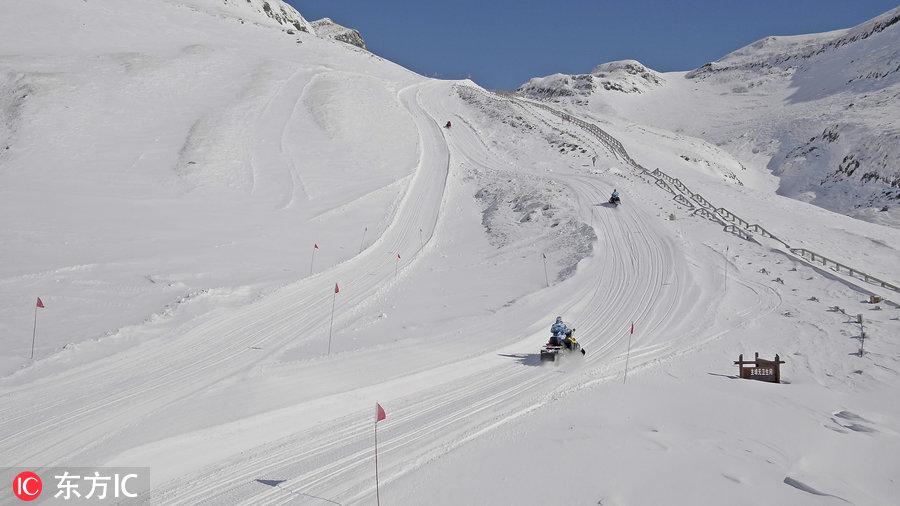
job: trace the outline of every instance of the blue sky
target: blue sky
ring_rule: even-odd
[[[371,51],[424,75],[450,78],[471,77],[486,88],[513,89],[531,77],[557,72],[586,73],[599,63],[631,57],[659,71],[690,70],[764,36],[810,33],[850,27],[897,6],[897,0],[707,0],[620,0],[479,0],[287,0],[310,20],[329,17],[339,23],[359,29]]]

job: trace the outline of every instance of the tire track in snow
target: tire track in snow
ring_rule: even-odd
[[[318,294],[329,294],[334,280],[350,279],[357,265],[366,265],[366,272],[377,275],[363,276],[360,282],[344,282],[351,290],[344,303],[348,305],[358,304],[385,282],[391,282],[394,268],[390,253],[417,243],[419,228],[432,232],[438,213],[430,204],[440,202],[446,180],[446,165],[426,166],[420,157],[420,165],[388,230],[362,254],[349,261],[278,291],[265,299],[224,316],[216,314],[179,339],[181,346],[153,348],[141,346],[104,362],[92,364],[4,393],[12,405],[36,405],[29,417],[5,423],[0,448],[10,464],[39,461],[48,465],[69,461],[128,429],[131,425],[204,388],[264,360],[265,356],[246,353],[248,347],[266,345],[274,350],[296,341],[298,331],[320,327],[323,322],[317,315],[328,301]],[[74,390],[60,390],[57,385],[66,380]],[[39,423],[27,423],[41,413],[45,414]],[[60,405],[69,405],[73,408],[58,414]],[[418,88],[410,87],[408,93],[418,94]],[[429,141],[429,150],[438,145]],[[135,370],[144,374],[134,378]],[[77,430],[79,422],[84,430]]]
[[[627,227],[645,227],[649,220],[635,209],[621,214],[628,224],[608,216],[600,221],[606,236],[622,239],[627,247],[605,252],[593,260],[584,275],[593,281],[575,289],[565,306],[574,313],[581,329],[587,329],[589,337],[580,332],[584,344],[599,342],[609,335],[597,351],[592,348],[585,362],[587,366],[601,366],[619,352],[614,348],[626,335],[625,326],[628,319],[646,320],[647,327],[641,332],[649,344],[634,357],[635,367],[658,358],[673,346],[668,340],[653,342],[679,310],[689,313],[703,305],[699,299],[687,300],[683,282],[690,277],[683,262],[675,262],[674,245],[659,234],[643,234],[638,245]],[[233,462],[225,479],[216,472],[193,478],[175,487],[168,496],[176,503],[187,503],[202,497],[210,502],[280,503],[295,500],[299,494],[352,502],[366,497],[373,492],[367,470],[371,464],[369,412],[349,416],[335,423],[336,434],[323,430],[302,431],[278,444],[260,448],[252,459]],[[508,365],[446,386],[432,387],[407,399],[398,399],[392,409],[390,429],[383,432],[381,448],[382,459],[389,462],[394,456],[403,462],[381,470],[389,482],[451,449],[467,438],[466,434],[475,434],[547,402],[555,395],[555,386],[547,387],[549,377],[557,385],[555,369],[533,371],[527,367]],[[565,181],[579,193],[581,201],[595,201],[604,195],[591,180]],[[268,488],[254,481],[254,477],[286,479],[278,488]],[[628,282],[632,256],[646,276],[632,275],[633,282]],[[466,153],[465,161],[488,167],[490,160],[477,160],[477,154]],[[336,438],[341,444],[311,447],[309,442]],[[638,306],[623,317],[619,313],[625,305]],[[203,484],[196,494],[180,495],[198,487],[198,480]],[[472,145],[452,145],[454,153]],[[655,311],[652,302],[661,300],[661,309]],[[583,380],[577,376],[570,383]]]
[[[627,320],[647,321],[638,343],[648,350],[633,360],[636,368],[673,353],[665,328],[680,311],[686,312],[703,303],[696,298],[685,306],[690,273],[675,255],[675,245],[651,226],[651,220],[635,206],[606,213],[598,222],[606,237],[618,240],[586,262],[576,278],[523,301],[524,308],[509,309],[510,319],[519,322],[512,332],[525,329],[521,346],[536,347],[541,341],[529,330],[545,317],[538,309],[554,298],[575,317],[583,343],[591,347],[582,367],[561,380],[555,368],[530,368],[508,362],[455,381],[426,385],[415,393],[396,399],[383,432],[384,477],[388,483],[476,436],[552,401],[559,388],[576,387],[592,380],[621,355]],[[18,460],[51,458],[70,459],[87,454],[102,441],[125,434],[143,416],[162,413],[180,399],[253,366],[264,358],[247,358],[246,345],[263,344],[277,349],[295,338],[297,328],[312,328],[322,323],[314,311],[329,302],[310,293],[329,292],[333,278],[357,268],[378,273],[377,279],[356,284],[344,305],[354,307],[379,290],[378,283],[393,280],[393,263],[390,253],[403,244],[418,244],[417,224],[430,221],[429,240],[433,236],[446,182],[446,172],[420,167],[410,185],[393,225],[361,256],[278,292],[260,302],[229,315],[214,315],[183,337],[178,350],[155,350],[142,346],[141,353],[125,353],[121,364],[103,365],[95,373],[62,375],[85,387],[91,377],[105,393],[99,400],[85,395],[66,402],[75,409],[47,420],[36,429],[43,446],[30,446],[21,433],[0,440],[0,450]],[[371,414],[368,410],[338,416],[324,427],[310,427],[252,449],[247,456],[234,456],[157,490],[157,502],[190,503],[202,500],[213,503],[293,501],[298,497],[283,489],[268,488],[255,482],[265,471],[288,479],[284,486],[301,493],[352,501],[367,498],[373,491],[369,473]],[[490,167],[491,158],[478,143],[466,142],[465,132],[450,134],[453,156]],[[574,190],[582,203],[603,200],[606,192],[596,180],[565,176],[559,180]],[[55,391],[54,379],[26,386],[13,393],[19,398],[47,394],[49,404],[68,397]],[[127,383],[131,369],[148,368],[144,375]],[[440,136],[420,140],[420,151],[440,140]],[[175,393],[166,390],[186,383],[192,386]],[[630,230],[646,230],[640,238],[626,232]],[[53,440],[54,432],[64,427],[66,433]],[[67,441],[75,430],[83,430],[73,441]],[[632,254],[639,274],[631,272]],[[674,283],[663,287],[671,271]],[[419,209],[429,209],[434,216],[422,215]],[[303,404],[313,407],[327,398]],[[126,386],[121,392],[117,386],[124,378]],[[406,103],[412,110],[423,104]],[[425,89],[413,88],[407,94]]]

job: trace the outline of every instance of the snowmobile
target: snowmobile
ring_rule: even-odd
[[[615,206],[618,206],[620,202],[620,197],[617,195],[613,195],[615,196],[611,196],[609,200],[609,203]]]
[[[577,341],[574,335],[574,329],[570,329],[566,334],[564,338],[557,336],[551,336],[548,342],[540,352],[540,362],[548,361],[553,362],[557,362],[563,355],[580,352],[582,356],[585,355],[585,351]]]

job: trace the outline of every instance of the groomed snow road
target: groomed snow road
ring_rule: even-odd
[[[301,363],[288,377],[299,393],[282,405],[259,392],[261,407],[243,416],[181,432],[174,430],[149,443],[143,434],[177,418],[220,382],[243,382],[259,363],[300,340],[321,341],[321,328],[327,328],[334,283],[341,284],[340,307],[346,313],[389,291],[397,282],[414,285],[421,270],[456,252],[446,248],[447,200],[461,189],[451,183],[462,165],[490,170],[503,164],[474,127],[458,121],[450,131],[440,127],[445,120],[467,114],[450,83],[430,82],[404,88],[399,97],[419,130],[419,162],[388,230],[361,254],[328,270],[299,281],[239,310],[212,312],[178,335],[148,342],[110,358],[2,391],[4,431],[0,438],[0,452],[15,465],[151,464],[155,491],[146,501],[155,504],[212,504],[351,503],[370,500],[375,491],[372,476],[372,409],[376,399],[388,408],[388,421],[379,430],[379,457],[382,486],[469,441],[585,385],[620,377],[630,321],[640,322],[629,365],[635,370],[686,352],[738,325],[773,311],[780,300],[764,286],[738,280],[730,286],[751,304],[726,319],[716,311],[721,295],[705,288],[720,285],[720,275],[700,268],[705,262],[722,260],[711,251],[686,249],[639,200],[640,193],[656,191],[633,181],[625,188],[627,204],[614,208],[601,207],[612,187],[603,178],[559,170],[548,176],[574,193],[583,222],[591,221],[598,237],[593,256],[581,261],[574,277],[526,296],[425,349],[417,341],[335,353]],[[558,312],[574,323],[587,356],[540,368],[536,352],[546,338],[546,327]],[[394,275],[397,251],[417,251],[401,260],[399,276]],[[236,405],[254,402],[243,396],[228,400]],[[485,347],[484,335],[502,336]]]

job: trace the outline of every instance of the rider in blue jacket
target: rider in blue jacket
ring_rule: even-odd
[[[562,345],[565,338],[569,331],[568,327],[563,321],[561,316],[558,316],[555,321],[550,330],[552,334],[551,339],[551,344]]]

